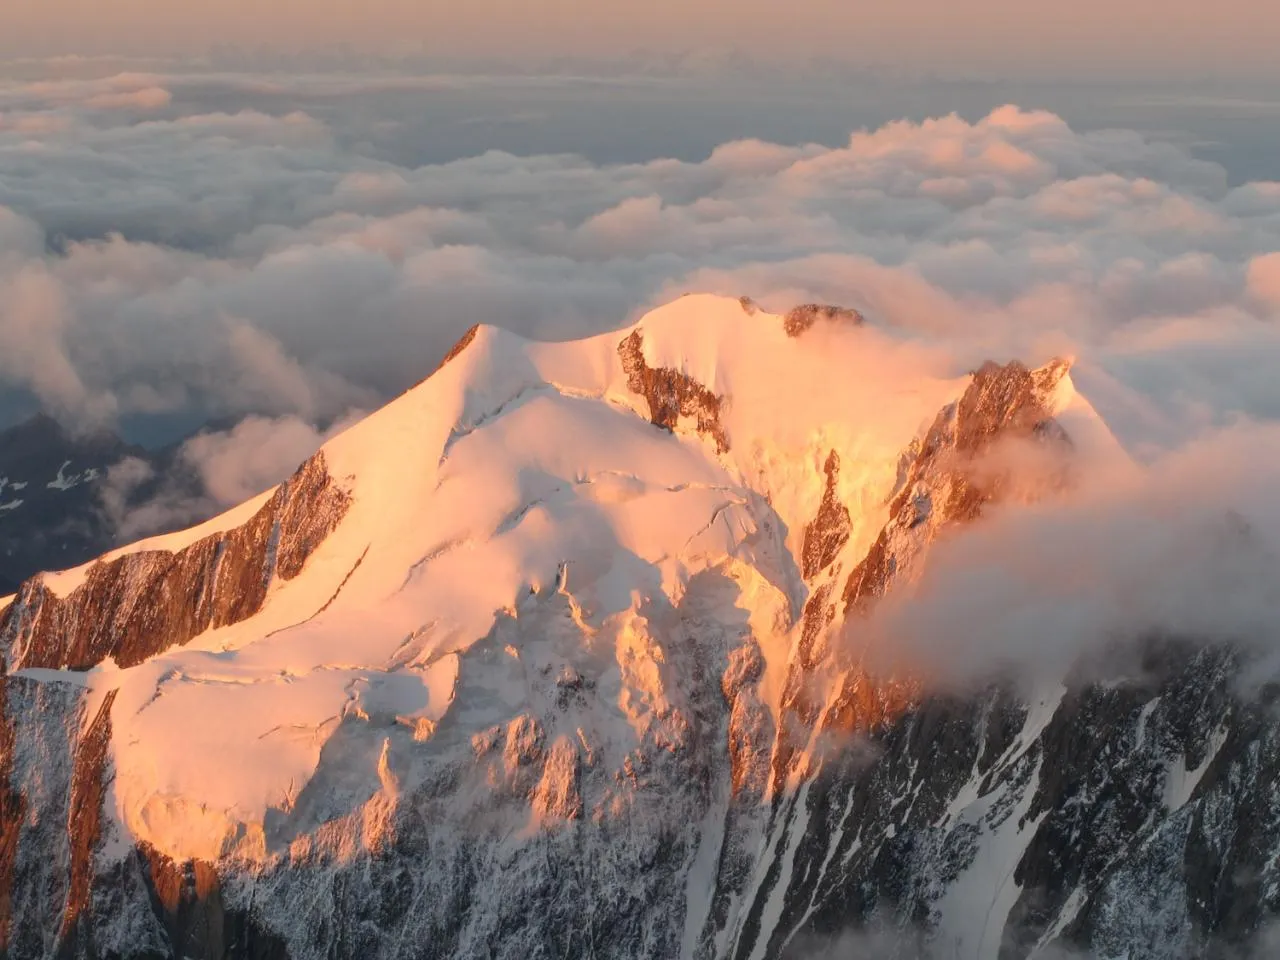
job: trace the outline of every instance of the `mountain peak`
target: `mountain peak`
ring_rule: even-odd
[[[141,856],[159,878],[194,860],[214,875],[274,877],[353,864],[425,830],[438,857],[458,843],[489,845],[640,829],[632,839],[692,864],[696,851],[664,825],[697,824],[727,803],[742,804],[734,843],[765,850],[763,812],[822,763],[811,738],[852,725],[851,704],[831,641],[846,619],[914,570],[937,529],[973,518],[1000,493],[958,469],[959,457],[1050,423],[1068,381],[1066,365],[987,364],[968,377],[943,377],[847,310],[810,306],[779,316],[730,298],[690,296],[652,311],[625,330],[570,343],[536,343],[491,326],[472,327],[429,378],[330,441],[285,484],[197,528],[131,545],[86,566],[28,581],[0,613],[0,644],[10,675],[38,685],[73,684],[108,750],[113,779],[99,779],[104,819],[83,845],[122,870]],[[752,874],[728,864],[716,899],[687,905],[689,938],[715,927],[744,937],[750,925],[730,909]],[[640,860],[617,864],[627,885],[647,882]],[[897,692],[874,708],[889,719],[912,702]]]
[[[817,511],[850,514],[840,541],[826,539],[817,556],[868,541],[878,523],[876,512],[839,505],[883,502],[902,447],[962,383],[923,376],[888,409],[869,381],[878,364],[856,326],[836,311],[808,311],[816,321],[835,320],[830,344],[793,337],[777,314],[747,314],[738,299],[694,296],[656,309],[629,330],[571,343],[534,343],[493,327],[472,327],[432,377],[334,439],[287,484],[199,528],[116,551],[102,562],[26,584],[0,623],[10,669],[72,666],[121,691],[113,713],[120,800],[128,832],[172,856],[204,856],[271,814],[285,785],[321,776],[313,748],[263,735],[266,712],[306,725],[321,712],[344,711],[341,689],[356,683],[361,712],[388,711],[427,732],[458,707],[462,682],[490,638],[515,629],[517,654],[531,641],[524,626],[552,584],[566,582],[564,640],[573,674],[600,683],[586,643],[627,646],[637,623],[663,621],[692,601],[704,578],[727,568],[757,584],[781,623],[793,620],[804,600],[801,533]],[[203,709],[214,677],[240,684],[241,726],[210,726],[205,746],[171,740],[168,724]],[[661,693],[643,683],[652,704],[625,724],[665,724]],[[156,819],[155,763],[166,768],[165,819]],[[590,722],[607,731],[623,719],[606,710]],[[197,796],[207,813],[180,813]],[[173,602],[163,609],[144,597],[162,595]],[[784,628],[771,642],[781,653],[787,642]],[[520,700],[537,696],[517,685],[510,694]],[[813,382],[831,383],[824,396],[813,396]]]

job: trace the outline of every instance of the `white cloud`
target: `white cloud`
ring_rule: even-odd
[[[65,338],[74,321],[73,309],[66,292],[50,274],[40,260],[29,260],[0,275],[0,377],[13,385],[27,388],[53,413],[80,423],[96,423],[109,420],[115,411],[114,398],[108,394],[94,394],[86,386],[67,352]]]
[[[100,503],[120,542],[128,542],[148,535],[189,525],[236,505],[282,482],[326,441],[363,416],[363,411],[356,410],[322,430],[291,414],[275,418],[249,415],[228,430],[204,430],[184,441],[168,474],[158,476],[152,465],[137,457],[129,457],[110,467],[100,495]]]
[[[618,326],[652,304],[694,288],[749,295],[776,308],[817,299],[854,305],[899,337],[924,340],[951,354],[957,371],[985,360],[1072,353],[1126,442],[1150,457],[1240,417],[1280,420],[1280,390],[1272,375],[1280,355],[1280,184],[1254,183],[1229,189],[1225,171],[1177,146],[1125,131],[1078,132],[1052,113],[1004,107],[973,123],[953,116],[857,131],[841,146],[727,142],[703,160],[601,165],[573,155],[517,156],[499,151],[441,164],[397,165],[360,138],[396,130],[405,100],[431,85],[393,77],[368,116],[334,120],[347,88],[337,81],[124,74],[104,79],[0,86],[0,286],[9,292],[0,308],[0,383],[34,392],[55,413],[88,421],[133,414],[294,417],[313,426],[378,403],[419,379],[472,322],[497,323],[536,337],[571,337]],[[101,97],[150,98],[154,89],[172,97],[152,119],[91,106]]]
[[[1248,292],[1264,307],[1280,316],[1280,252],[1271,252],[1253,258],[1249,263],[1247,270],[1247,282]]]
[[[1045,671],[1049,677],[1061,676],[1086,653],[1088,663],[1112,645],[1153,637],[1232,643],[1274,654],[1280,650],[1280,508],[1273,493],[1280,482],[1280,425],[1242,424],[1214,431],[1142,466],[1112,458],[1077,464],[1078,487],[1064,497],[994,508],[983,523],[938,542],[918,584],[883,601],[868,621],[851,625],[848,642],[869,644],[885,669],[908,667],[945,682],[978,680],[994,669]]]
[[[103,110],[131,110],[139,112],[148,112],[162,109],[170,104],[173,96],[165,88],[157,86],[149,86],[134,90],[115,92],[106,92],[89,97],[85,102],[88,107]]]

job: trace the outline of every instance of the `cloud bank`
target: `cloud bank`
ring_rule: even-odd
[[[570,338],[620,326],[645,309],[691,289],[750,296],[772,308],[815,299],[855,306],[894,336],[944,350],[957,373],[987,358],[1077,356],[1075,377],[1133,454],[1154,461],[1235,423],[1280,421],[1280,182],[1230,183],[1225,171],[1176,145],[1124,130],[1078,132],[1055,114],[1006,105],[973,122],[953,115],[856,131],[839,147],[744,140],[725,143],[703,159],[600,164],[576,155],[488,153],[447,163],[399,163],[377,137],[396,127],[397,108],[456,78],[195,77],[132,72],[103,79],[8,83],[0,95],[0,385],[28,393],[59,418],[81,424],[232,420],[307,426],[314,440],[354,409],[370,409],[420,378],[471,323],[495,323],[537,338]],[[351,87],[384,86],[387,108],[353,125],[332,118]],[[271,481],[268,469],[217,487],[225,495]],[[251,463],[252,429],[237,434]]]

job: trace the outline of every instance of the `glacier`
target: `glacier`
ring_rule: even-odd
[[[700,960],[851,955],[942,958],[1219,956],[1264,935],[1280,894],[1279,728],[1260,694],[1242,691],[1237,651],[1161,637],[1141,638],[1145,670],[1102,680],[1083,670],[1030,685],[1002,676],[963,693],[933,688],[921,674],[870,666],[858,627],[879,600],[917,577],[934,545],[1010,499],[1053,497],[1082,463],[1126,464],[1127,453],[1072,380],[1070,359],[993,363],[959,376],[939,354],[869,325],[855,312],[811,305],[777,316],[748,301],[691,294],[622,330],[576,342],[535,343],[494,327],[475,326],[429,378],[328,443],[286,483],[203,525],[119,549],[83,567],[36,576],[0,604],[0,771],[0,951],[15,957],[680,957]],[[995,454],[1013,444],[1043,452],[1053,469],[1028,479]]]

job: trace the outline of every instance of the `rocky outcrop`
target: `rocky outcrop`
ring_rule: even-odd
[[[83,583],[65,597],[58,597],[37,578],[25,582],[11,605],[0,616],[0,643],[9,672],[31,667],[89,669],[111,656],[120,666],[130,666],[171,647],[184,644],[205,630],[236,623],[259,611],[273,578],[292,579],[346,511],[347,496],[330,477],[322,454],[317,454],[276,490],[266,504],[243,526],[207,537],[175,553],[143,550],[90,566]]]
[[[7,920],[12,914],[12,899],[18,855],[18,846],[22,825],[26,812],[26,797],[13,787],[16,738],[16,720],[11,718],[8,701],[9,681],[0,675],[0,954],[7,954],[10,941],[10,925]]]
[[[0,718],[0,729],[4,730],[0,768],[5,773],[0,845],[6,855],[0,879],[0,936],[9,957],[50,956],[61,947],[65,954],[64,920],[76,905],[72,894],[75,845],[69,828],[78,749],[84,724],[85,692],[73,684],[48,684],[10,675],[0,680],[3,691],[3,714]],[[90,785],[82,776],[78,792],[83,800]],[[74,866],[80,881],[79,896],[84,895],[82,866]],[[96,830],[93,819],[85,827]]]
[[[697,432],[710,438],[720,453],[728,452],[730,445],[728,435],[720,421],[723,399],[689,376],[671,368],[649,366],[644,356],[642,331],[636,330],[618,344],[618,351],[630,390],[647,399],[651,423],[674,432],[682,416],[695,420]]]
[[[1000,442],[1036,441],[1063,446],[1070,443],[1051,417],[1051,395],[1070,368],[1060,360],[1032,372],[1016,361],[1003,366],[989,362],[979,369],[959,401],[940,412],[908,466],[889,509],[890,519],[863,561],[852,570],[841,593],[846,615],[863,609],[883,595],[895,578],[910,576],[910,572],[937,535],[949,526],[974,521],[986,504],[999,500],[1008,483],[1005,471],[982,460]]]
[[[797,771],[796,766],[817,732],[846,738],[889,721],[908,707],[916,691],[908,679],[868,676],[855,657],[856,638],[832,648],[830,641],[838,625],[854,636],[857,630],[846,621],[864,612],[896,582],[911,579],[934,539],[946,528],[975,520],[985,504],[998,500],[1006,488],[1000,468],[983,460],[998,444],[1046,440],[1060,445],[1069,443],[1052,419],[1052,394],[1070,367],[1063,361],[1056,361],[1033,372],[1015,361],[1003,366],[990,362],[974,373],[961,399],[940,411],[922,441],[905,451],[897,491],[889,505],[889,519],[867,552],[847,576],[837,607],[834,579],[817,584],[803,611],[802,628],[781,701],[781,734],[773,758],[773,786],[776,794]],[[834,499],[840,461],[834,451],[826,463],[827,489],[815,520],[806,530],[802,556],[805,578],[811,582],[832,563],[842,547],[847,513]]]
[[[860,326],[866,322],[860,311],[837,306],[811,303],[797,306],[791,309],[783,318],[785,332],[791,337],[799,337],[820,321],[855,326]]]
[[[74,944],[68,952],[82,954],[89,951],[90,945],[80,921],[91,904],[95,854],[101,839],[101,824],[108,780],[108,754],[111,736],[111,710],[116,691],[108,691],[93,719],[79,737],[73,765],[70,799],[67,814],[67,832],[70,842],[69,886],[59,939],[64,944]]]
[[[474,324],[464,332],[461,336],[445,354],[431,373],[417,382],[410,389],[419,386],[461,354],[474,340],[480,328],[480,324]]]
[[[131,869],[149,893],[148,901],[166,952],[161,954],[198,960],[221,960],[225,958],[244,958],[248,960],[287,960],[289,953],[282,941],[262,929],[251,913],[226,903],[220,874],[213,864],[200,860],[179,863],[142,844],[127,861],[116,868],[117,875]],[[111,921],[106,917],[99,917],[99,923]]]
[[[826,481],[823,497],[816,517],[805,529],[802,547],[801,570],[806,581],[810,581],[833,562],[848,541],[853,523],[848,508],[838,501],[837,494],[840,465],[840,458],[838,452],[832,449],[824,465]]]

